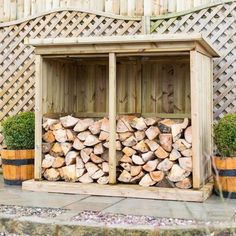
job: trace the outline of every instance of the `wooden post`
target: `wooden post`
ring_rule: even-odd
[[[116,57],[115,53],[109,53],[109,133],[109,183],[111,184],[115,184],[116,182]]]
[[[40,180],[42,176],[41,170],[42,158],[42,56],[36,54],[35,59],[35,68],[36,72],[35,81],[35,169],[34,176],[36,180]]]

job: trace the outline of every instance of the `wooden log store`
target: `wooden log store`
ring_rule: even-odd
[[[219,56],[218,52],[207,42],[201,34],[170,34],[168,35],[148,35],[103,37],[40,39],[29,39],[28,44],[35,46],[36,60],[36,122],[35,179],[23,183],[23,189],[27,190],[84,194],[189,201],[204,201],[212,192],[211,173],[212,133],[212,93],[213,73],[212,58]]]

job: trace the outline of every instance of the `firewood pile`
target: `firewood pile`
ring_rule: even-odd
[[[117,134],[116,138],[117,162],[117,176],[118,182],[138,184],[144,186],[176,187],[186,189],[192,187],[191,172],[192,174],[192,135],[190,121],[188,118],[178,122],[172,119],[147,118],[131,116],[122,116],[117,121]],[[109,120],[105,118],[98,120],[89,118],[81,119],[70,116],[66,116],[59,119],[44,118],[43,127],[43,143],[42,150],[43,154],[42,169],[44,178],[50,181],[54,181],[63,180],[72,182],[108,184],[109,167],[108,163],[109,157]]]

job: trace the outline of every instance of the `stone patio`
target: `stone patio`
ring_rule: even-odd
[[[203,203],[182,202],[172,201],[154,200],[134,198],[107,197],[83,195],[62,194],[24,191],[19,186],[4,186],[2,176],[0,182],[0,204],[5,205],[14,205],[28,207],[35,207],[58,208],[68,209],[67,213],[57,217],[63,218],[67,221],[67,216],[70,217],[79,213],[79,212],[87,210],[92,211],[98,211],[112,213],[116,213],[136,215],[144,215],[158,217],[175,218],[195,220],[230,222],[235,220],[236,200],[228,199],[223,200],[215,195],[212,196]]]

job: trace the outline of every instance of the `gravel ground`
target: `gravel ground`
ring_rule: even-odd
[[[4,205],[0,205],[0,213],[12,215],[16,215],[17,217],[26,216],[36,216],[44,218],[52,218],[56,217],[61,214],[67,211],[68,210],[62,209],[44,208],[34,207],[30,207],[14,206]],[[1,233],[0,235],[1,236]]]
[[[169,218],[160,218],[148,216],[140,216],[132,215],[116,214],[106,213],[90,211],[84,211],[72,218],[72,221],[75,221],[91,223],[104,223],[108,225],[122,224],[131,225],[141,225],[162,226],[184,226],[191,225],[210,224],[210,222],[205,222],[190,220],[177,219]]]
[[[14,234],[6,233],[1,233],[0,231],[0,236],[20,236],[18,234]]]

